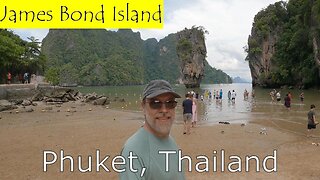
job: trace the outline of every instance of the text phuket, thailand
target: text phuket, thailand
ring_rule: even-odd
[[[199,155],[194,159],[187,155],[183,155],[181,150],[176,151],[164,150],[159,150],[158,152],[165,160],[165,170],[169,172],[170,161],[173,161],[172,155],[178,155],[178,171],[183,171],[183,164],[187,164],[187,171],[195,171],[200,173],[209,172],[216,172],[218,171],[223,172],[227,171],[232,172],[246,172],[253,171],[260,172],[262,170],[269,173],[273,172],[277,172],[277,151],[273,150],[273,155],[267,155],[261,159],[261,158],[255,155],[249,155],[242,157],[235,155],[226,156],[225,150],[221,150],[219,154],[216,150],[214,150],[212,156],[208,157],[204,155]],[[85,173],[94,171],[99,172],[102,170],[106,172],[110,172],[110,167],[117,173],[128,171],[139,174],[141,178],[148,169],[144,167],[138,172],[137,167],[134,167],[135,161],[138,161],[138,157],[131,152],[129,153],[128,157],[116,156],[109,160],[110,156],[100,157],[100,151],[96,149],[96,161],[93,162],[92,154],[85,158],[80,155],[78,155],[76,159],[70,155],[65,155],[64,150],[60,150],[60,157],[55,151],[47,150],[43,152],[43,171],[47,172],[50,166],[54,166],[55,168],[59,165],[60,172],[68,171],[73,172],[75,171],[75,165],[80,172]],[[127,163],[129,168],[129,169],[124,168]],[[59,162],[55,167],[54,164],[58,162]],[[65,169],[65,167],[69,167],[69,169]]]

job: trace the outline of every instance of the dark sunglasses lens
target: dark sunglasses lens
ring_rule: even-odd
[[[175,108],[177,106],[177,102],[175,101],[169,101],[165,102],[165,104],[166,108],[171,109]]]
[[[149,103],[151,108],[154,109],[160,109],[162,105],[162,102],[158,101],[152,101]]]
[[[168,109],[172,109],[176,107],[177,106],[177,102],[175,101],[169,101],[163,102],[165,103],[155,100],[157,101],[150,101],[149,104],[152,109],[160,109],[162,108],[162,104],[165,104],[165,107]]]

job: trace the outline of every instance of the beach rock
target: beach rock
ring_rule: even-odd
[[[15,100],[11,100],[11,103],[15,104],[13,105],[18,105],[22,104],[23,100],[19,99]]]
[[[96,105],[104,105],[107,99],[107,97],[100,97],[100,98],[93,101],[93,104]]]
[[[42,101],[44,97],[44,93],[39,91],[40,92],[38,92],[30,99],[33,101]]]
[[[21,105],[25,106],[29,106],[33,103],[29,100],[23,100],[23,103],[22,101]]]
[[[2,111],[15,109],[19,108],[17,106],[13,104],[6,100],[0,100],[0,113]]]
[[[25,112],[33,112],[34,110],[34,109],[30,107],[26,107],[25,110]]]
[[[84,96],[85,102],[88,102],[86,103],[91,102],[97,99],[97,94],[95,93],[90,93]]]

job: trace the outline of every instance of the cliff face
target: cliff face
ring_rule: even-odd
[[[182,78],[181,79],[182,83],[188,88],[199,87],[202,79],[204,75],[204,64],[206,56],[207,50],[206,52],[206,47],[204,39],[204,33],[203,29],[199,28],[192,28],[190,29],[185,29],[177,33],[178,44],[177,45],[177,54],[179,58],[181,65],[180,64]]]
[[[312,43],[314,55],[314,60],[318,70],[318,76],[320,80],[320,9],[319,4],[318,7],[312,9],[311,24],[311,28],[313,32],[312,35]],[[320,4],[319,2],[317,3]]]
[[[320,86],[320,10],[320,1],[311,1],[291,0],[287,3],[282,1],[268,6],[267,8],[262,10],[255,16],[251,34],[248,39],[248,46],[246,50],[248,54],[246,58],[249,62],[249,65],[254,85],[266,87],[295,86],[301,88],[315,87]]]
[[[275,67],[272,62],[272,57],[275,53],[275,45],[277,41],[277,35],[269,33],[265,38],[260,39],[256,32],[256,28],[254,27],[253,26],[251,33],[251,34],[248,39],[248,42],[254,42],[258,43],[255,45],[251,44],[249,48],[255,48],[256,52],[250,55],[249,61],[249,65],[252,78],[252,84],[254,85],[263,86],[270,83],[267,77],[269,77],[271,72]]]

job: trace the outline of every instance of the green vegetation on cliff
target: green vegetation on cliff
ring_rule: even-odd
[[[278,86],[287,85],[303,87],[312,87],[320,85],[320,64],[316,62],[318,58],[315,52],[318,51],[316,45],[319,44],[320,38],[320,1],[298,0],[290,0],[288,3],[284,2],[278,2],[269,6],[257,14],[254,19],[253,31],[248,41],[247,60],[253,64],[263,57],[264,52],[263,47],[266,42],[270,41],[270,37],[275,38],[274,53],[271,59],[271,68],[263,68],[263,65],[260,65],[260,72],[257,78],[260,85],[273,86]]]
[[[138,31],[136,33],[129,29],[123,29],[116,32],[104,30],[50,30],[48,34],[44,39],[42,45],[42,50],[48,59],[47,64],[46,78],[54,84],[67,84],[96,85],[120,85],[143,84],[153,79],[165,79],[173,83],[177,83],[180,76],[180,64],[176,52],[177,41],[176,34],[171,34],[158,42],[156,39],[142,40]],[[207,63],[206,76],[212,80],[203,82],[225,82],[227,74],[210,67]],[[223,73],[223,78],[218,80]]]
[[[0,83],[5,83],[7,78],[6,75],[10,71],[13,80],[18,80],[18,75],[26,72],[33,73],[42,72],[45,64],[45,59],[44,55],[40,52],[40,46],[38,40],[33,37],[28,38],[29,41],[22,40],[19,36],[14,34],[13,32],[6,29],[0,29]]]

